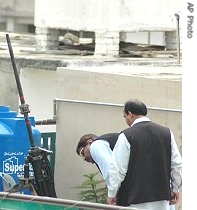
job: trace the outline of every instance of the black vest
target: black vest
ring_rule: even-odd
[[[113,150],[116,143],[119,135],[121,133],[107,133],[109,134],[105,134],[100,136],[95,139],[96,140],[104,140],[108,141],[110,146],[111,150]]]
[[[98,137],[93,141],[100,140],[104,140],[108,142],[109,142],[109,143],[111,150],[113,150],[116,143],[119,135],[121,133],[110,133],[102,135]],[[99,169],[100,173],[101,171],[97,163],[94,163],[98,166],[96,167]]]
[[[136,124],[129,128],[122,131],[127,138],[131,146],[131,151],[127,173],[123,182],[122,182],[117,194],[117,205],[124,206],[128,206],[131,204],[137,204],[147,202],[157,201],[162,200],[170,200],[170,182],[171,160],[171,137],[169,129],[161,126],[150,121],[146,122],[141,122]]]

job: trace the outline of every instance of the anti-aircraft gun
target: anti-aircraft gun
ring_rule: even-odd
[[[34,195],[53,197],[57,197],[56,195],[54,182],[54,178],[51,171],[50,163],[47,156],[51,154],[51,151],[38,147],[35,145],[34,138],[32,131],[31,122],[30,122],[28,114],[30,113],[29,106],[29,105],[25,103],[25,101],[17,69],[13,52],[10,39],[8,34],[6,34],[6,38],[9,50],[11,60],[13,68],[17,86],[20,100],[21,104],[19,107],[20,109],[20,113],[24,116],[27,129],[31,147],[30,148],[27,156],[24,163],[24,178],[19,178],[19,183],[18,183],[10,189],[9,188],[9,192],[15,192],[20,191],[25,189],[29,189]],[[29,176],[29,168],[30,164],[32,165],[34,176],[32,177]]]

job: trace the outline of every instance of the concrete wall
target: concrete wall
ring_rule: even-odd
[[[55,81],[56,73],[56,69],[61,63],[59,59],[35,59],[32,57],[18,56],[16,52],[15,57],[15,61],[19,76],[22,88],[26,103],[30,105],[30,115],[34,116],[38,119],[44,119],[53,117],[53,100],[56,96],[56,79]],[[18,107],[20,103],[18,95],[18,91],[15,78],[13,69],[9,55],[1,56],[0,63],[0,89],[1,91],[0,104],[10,106],[10,109],[14,111],[18,111]],[[13,49],[14,53],[18,50]]]
[[[27,16],[32,16],[34,13],[34,7],[35,1],[33,0],[5,0],[7,1],[0,0],[0,9],[3,10],[4,10],[4,14],[16,16],[23,16],[25,14],[30,14]]]
[[[166,0],[160,0],[156,1],[152,0],[148,2],[144,0],[137,1],[131,0],[126,0],[122,1],[118,0],[110,0],[106,1],[102,0],[99,1],[95,0],[89,0],[88,2],[85,0],[77,0],[73,2],[72,0],[59,0],[55,1],[51,0],[35,0],[35,23],[36,27],[56,28],[60,28],[76,30],[84,30],[93,31],[97,30],[120,31],[129,31],[150,30],[152,31],[157,30],[174,30],[176,26],[176,22],[174,20],[174,14],[181,11],[181,4],[179,0],[174,1]],[[47,6],[47,9],[43,9]]]
[[[95,51],[94,55],[99,56],[119,56],[119,43],[121,38],[119,33],[128,32],[139,32],[150,31],[155,32],[176,31],[176,22],[175,13],[180,13],[181,9],[181,4],[180,0],[172,1],[168,0],[148,1],[142,0],[138,1],[130,0],[126,0],[122,1],[118,0],[110,0],[106,1],[102,0],[99,1],[95,0],[78,0],[74,1],[70,0],[59,0],[55,1],[49,0],[35,0],[35,19],[34,23],[36,27],[37,41],[37,51],[44,51],[53,49],[57,49],[58,45],[58,30],[65,29],[79,31],[88,31],[95,32]],[[143,38],[142,34],[137,34],[138,41],[140,36],[142,43],[146,42]],[[154,36],[150,37],[146,36],[146,37],[154,40]],[[161,39],[165,39],[163,35]],[[161,41],[158,45],[162,45]],[[160,38],[158,36],[157,42]],[[47,4],[47,10],[45,8]]]
[[[51,119],[53,116],[53,100],[56,96],[56,81],[55,79],[56,75],[56,71],[38,70],[27,68],[23,68],[22,70],[21,68],[21,73],[20,77],[23,84],[23,91],[26,98],[26,100],[30,105],[31,110],[31,114],[36,117],[37,121],[39,119]]]
[[[138,98],[138,97],[150,106],[181,109],[182,104],[181,97],[182,99],[181,66],[174,66],[148,65],[144,66],[138,65],[110,65],[96,66],[96,63],[91,65],[91,62],[80,62],[75,65],[64,64],[69,67],[61,67],[57,68],[57,97],[78,100],[82,100],[112,103],[124,103],[129,98]],[[177,98],[174,98],[175,94]]]
[[[18,111],[18,92],[16,88],[16,84],[14,74],[13,69],[11,65],[11,61],[9,59],[5,58],[1,58],[0,61],[0,89],[1,93],[0,100],[0,105],[5,105],[10,106],[11,110],[16,111]]]
[[[28,32],[28,25],[33,25],[34,23],[34,7],[35,1],[33,0],[9,0],[3,1],[5,0],[0,0],[0,25],[5,24],[5,28],[3,30],[14,32]]]
[[[86,133],[95,133],[99,135],[108,132],[118,132],[127,127],[123,114],[123,103],[130,98],[137,98],[145,102],[149,108],[148,115],[152,120],[163,125],[170,127],[174,134],[181,152],[182,120],[182,112],[180,111],[182,106],[182,82],[179,74],[181,69],[178,67],[158,67],[148,66],[144,67],[136,66],[112,66],[105,67],[84,67],[80,68],[74,67],[61,67],[57,68],[57,98],[57,123],[56,127],[57,131],[57,136],[56,151],[58,151],[56,156],[55,179],[58,196],[64,198],[76,199],[76,195],[78,191],[72,188],[81,184],[84,174],[97,171],[97,168],[93,165],[85,163],[77,155],[75,151],[77,142],[81,136]],[[171,109],[169,110],[155,110],[150,108],[153,107]]]
[[[119,132],[127,126],[123,117],[123,106],[110,105],[89,103],[83,102],[79,103],[74,101],[69,102],[63,101],[58,101],[57,108],[57,134],[56,151],[58,151],[56,156],[55,175],[55,180],[57,192],[59,197],[63,198],[76,199],[76,195],[78,190],[72,188],[81,184],[83,179],[83,175],[89,173],[98,171],[95,165],[88,164],[81,159],[76,153],[76,145],[78,141],[81,136],[87,133],[94,133],[100,135],[109,132]],[[152,120],[159,123],[163,125],[169,126],[174,133],[180,149],[181,137],[182,130],[181,127],[181,112],[174,112],[162,111],[148,110],[149,114],[148,115]]]

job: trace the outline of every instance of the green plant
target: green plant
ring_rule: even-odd
[[[107,195],[107,188],[105,184],[104,180],[95,178],[96,176],[99,172],[94,173],[84,174],[85,179],[80,186],[74,187],[76,189],[84,189],[77,194],[77,195],[79,199],[83,201],[87,201],[97,203],[106,203]]]

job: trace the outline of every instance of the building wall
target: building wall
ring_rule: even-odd
[[[118,0],[99,1],[93,0],[85,1],[87,0],[78,0],[73,2],[72,0],[57,0],[59,1],[45,0],[41,1],[37,0],[35,2],[35,19],[34,23],[36,27],[37,41],[37,50],[42,51],[46,50],[57,49],[57,33],[54,33],[54,29],[58,30],[65,29],[80,31],[90,31],[95,32],[95,50],[94,55],[99,56],[118,56],[119,52],[120,32],[139,32],[150,31],[155,32],[176,31],[176,22],[175,13],[180,13],[181,9],[181,5],[180,0],[172,1],[168,0],[148,1],[142,0],[138,1],[130,0],[126,0],[122,1]],[[47,10],[45,8],[47,4]],[[46,30],[42,30],[43,27]],[[136,36],[140,36],[137,33]],[[158,44],[162,46],[162,43]],[[163,35],[163,40],[165,40]]]
[[[1,58],[0,61],[0,88],[1,92],[0,101],[0,105],[10,106],[11,110],[16,111],[18,111],[18,93],[16,88],[16,84],[13,70],[11,65],[10,64],[11,61],[6,58]]]
[[[83,175],[91,173],[98,171],[96,166],[92,164],[89,164],[83,161],[80,156],[77,155],[76,150],[76,146],[81,136],[87,133],[94,133],[100,135],[110,132],[119,132],[123,129],[128,127],[127,126],[123,117],[123,107],[117,106],[110,106],[103,104],[103,105],[82,103],[74,102],[68,102],[59,100],[57,106],[57,134],[56,151],[55,180],[57,192],[59,197],[64,198],[73,199],[77,199],[77,194],[80,190],[72,189],[76,186],[80,186],[84,179]],[[176,137],[176,142],[181,142],[181,113],[165,112],[150,110],[148,110],[148,115],[152,120],[165,126],[169,126],[174,133]],[[179,149],[181,149],[180,144],[179,145]],[[180,202],[179,206],[182,204]]]
[[[55,179],[58,196],[64,198],[77,199],[77,190],[72,188],[81,184],[84,176],[82,175],[97,171],[96,166],[84,162],[75,152],[77,143],[82,135],[89,133],[94,133],[100,135],[109,132],[118,132],[127,127],[123,114],[123,105],[125,101],[131,98],[137,98],[145,102],[148,107],[158,107],[156,110],[150,108],[148,111],[148,117],[154,121],[163,125],[170,127],[174,134],[180,151],[182,143],[182,114],[181,110],[182,104],[181,100],[182,96],[181,90],[182,83],[180,79],[169,77],[162,77],[160,73],[163,72],[163,76],[168,71],[179,72],[180,68],[168,67],[150,67],[128,66],[130,67],[119,66],[97,67],[84,67],[83,68],[73,67],[57,67],[57,125],[56,123],[57,134],[56,151],[58,151],[56,156]],[[178,110],[176,111],[168,110],[164,111],[158,109],[163,107],[170,109]],[[158,71],[160,76],[156,77]],[[181,202],[177,209],[181,206]]]
[[[34,13],[34,7],[35,1],[33,0],[5,0],[7,1],[0,0],[0,9],[3,10],[4,10],[4,14],[11,14],[17,16],[23,16],[25,14],[29,14],[29,15]]]
[[[2,26],[1,30],[4,30],[12,32],[30,32],[28,26],[29,25],[34,25],[34,7],[35,1],[33,0],[5,0],[7,1],[0,0],[0,25]]]
[[[59,28],[70,29],[79,31],[80,30],[84,30],[93,31],[97,30],[120,31],[136,31],[143,30],[158,31],[175,30],[176,22],[174,18],[174,14],[181,11],[181,4],[180,0],[173,1],[167,0],[160,0],[156,1],[152,0],[148,2],[144,0],[137,1],[131,0],[126,0],[122,1],[118,0],[110,0],[106,1],[102,0],[101,1],[93,0],[85,1],[87,0],[77,0],[73,2],[72,0],[59,0],[55,1],[51,0],[35,0],[35,23],[36,27]],[[47,6],[47,9],[43,9]]]
[[[96,40],[95,53],[96,56],[119,56],[119,44],[120,40],[127,42],[138,43],[162,45],[166,45],[166,49],[176,49],[176,45],[172,44],[171,35],[165,41],[165,37],[169,34],[164,35],[165,30],[166,31],[172,32],[176,30],[176,19],[174,15],[176,13],[180,14],[181,8],[180,0],[172,1],[168,0],[166,1],[162,0],[156,1],[152,0],[148,2],[143,0],[138,1],[130,0],[126,0],[122,1],[118,0],[99,1],[93,0],[88,1],[84,0],[77,1],[65,0],[51,1],[53,0],[31,0],[10,0],[6,1],[0,0],[0,30],[12,32],[27,32],[34,33],[36,26],[37,42],[37,51],[44,51],[58,49],[59,34],[58,30],[91,31],[95,33]],[[126,32],[126,38],[121,38],[120,31],[122,34]],[[144,34],[148,32],[148,36]]]

